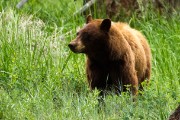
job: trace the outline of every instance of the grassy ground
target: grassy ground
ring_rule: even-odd
[[[16,119],[26,119],[30,120],[37,119],[70,119],[89,119],[96,120],[105,119],[110,120],[114,119],[131,120],[136,120],[140,119],[147,120],[165,120],[180,102],[180,61],[180,17],[176,14],[169,17],[155,15],[154,13],[147,14],[141,18],[133,17],[125,20],[135,28],[140,30],[146,35],[151,47],[153,57],[152,64],[152,75],[150,84],[139,97],[138,102],[133,103],[129,94],[123,92],[122,96],[110,95],[106,97],[105,102],[106,106],[101,110],[98,109],[98,103],[97,99],[98,91],[96,90],[92,92],[89,89],[86,81],[85,72],[85,56],[81,54],[76,55],[71,52],[70,51],[67,46],[70,40],[74,38],[78,26],[83,26],[84,22],[84,16],[79,16],[73,17],[73,13],[81,6],[82,2],[74,2],[71,0],[54,1],[48,0],[44,2],[32,0],[22,8],[24,9],[18,10],[14,7],[19,0],[10,1],[2,0],[0,3],[0,85],[0,119],[7,119],[11,120]]]

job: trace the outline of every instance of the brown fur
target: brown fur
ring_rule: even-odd
[[[151,63],[151,55],[150,48],[144,36],[138,31],[129,27],[127,24],[118,22],[119,23],[114,23],[107,19],[97,19],[93,20],[89,15],[87,18],[86,24],[77,34],[76,39],[72,41],[69,45],[70,49],[74,52],[79,53],[85,53],[87,56],[86,70],[88,82],[91,89],[95,89],[96,88],[103,91],[108,90],[114,90],[117,92],[126,91],[126,85],[131,85],[131,90],[133,95],[136,95],[138,90],[138,85],[146,79],[150,79]]]

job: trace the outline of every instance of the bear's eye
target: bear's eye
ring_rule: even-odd
[[[85,32],[84,31],[82,38],[84,40],[90,40],[90,37],[89,33]]]

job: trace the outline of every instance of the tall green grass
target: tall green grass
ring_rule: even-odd
[[[150,83],[138,98],[136,103],[132,102],[131,97],[128,93],[124,93],[120,96],[113,95],[108,95],[105,99],[105,107],[99,110],[97,97],[98,95],[98,90],[90,91],[86,82],[85,67],[85,56],[81,54],[73,54],[66,45],[75,37],[76,29],[84,24],[84,17],[82,16],[73,17],[72,14],[79,7],[81,3],[76,4],[71,1],[56,2],[56,8],[51,5],[55,4],[50,1],[42,3],[43,2],[32,1],[24,6],[23,10],[16,10],[14,7],[16,1],[12,2],[13,3],[2,1],[1,6],[2,10],[0,14],[0,119],[54,119],[78,119],[90,119],[94,120],[105,119],[109,120],[113,119],[134,120],[140,119],[149,120],[162,120],[167,119],[170,114],[180,101],[180,68],[179,64],[180,58],[180,27],[179,16],[173,16],[170,18],[163,17],[152,13],[139,19],[137,17],[133,17],[125,22],[129,22],[131,26],[142,31],[147,38],[150,44],[153,58],[152,61],[152,74]],[[59,11],[60,8],[64,11]],[[27,9],[31,7],[34,9]],[[68,6],[64,3],[68,3]]]

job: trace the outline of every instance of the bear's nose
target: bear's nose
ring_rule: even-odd
[[[71,49],[75,48],[74,47],[74,45],[70,43],[69,45],[68,43],[68,47]]]

